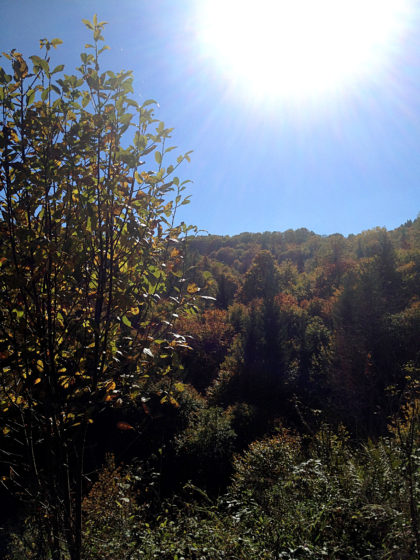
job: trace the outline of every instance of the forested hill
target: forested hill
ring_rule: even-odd
[[[357,435],[364,436],[377,435],[385,430],[389,415],[400,404],[399,397],[419,365],[420,301],[420,218],[389,232],[379,227],[346,238],[339,234],[321,236],[305,229],[284,232],[244,233],[233,237],[208,235],[190,239],[188,261],[194,281],[204,295],[216,298],[203,314],[184,319],[181,326],[192,336],[193,351],[185,357],[186,380],[208,394],[214,403],[226,407],[245,403],[251,406],[258,419],[253,421],[251,431],[266,430],[268,418],[280,418],[288,424],[301,423],[304,409],[317,410],[336,423],[342,422]]]
[[[364,258],[373,257],[380,252],[380,248],[385,242],[389,241],[395,251],[399,251],[397,258],[406,259],[410,252],[418,250],[420,243],[420,217],[414,220],[410,220],[396,229],[391,231],[379,227],[365,231],[357,235],[352,234],[346,237],[338,233],[327,236],[319,235],[305,228],[280,232],[251,233],[246,232],[233,236],[205,235],[199,236],[189,241],[191,251],[227,265],[240,273],[245,273],[258,251],[268,250],[279,264],[288,260],[292,261],[298,268],[299,272],[312,270],[318,266],[329,262],[333,259],[349,259],[354,262]]]

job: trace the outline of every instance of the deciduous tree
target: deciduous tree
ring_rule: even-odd
[[[149,100],[140,105],[131,98],[133,78],[131,72],[102,71],[101,62],[104,23],[95,18],[83,22],[93,33],[93,43],[86,45],[76,74],[63,74],[63,65],[50,67],[51,50],[62,42],[58,39],[40,41],[45,57],[33,56],[28,60],[15,50],[5,55],[11,69],[0,69],[0,236],[0,298],[0,387],[2,446],[11,470],[6,483],[29,501],[38,524],[39,558],[79,560],[83,533],[81,511],[84,477],[84,451],[90,425],[106,406],[121,406],[152,374],[171,373],[171,355],[185,340],[173,330],[177,313],[194,299],[197,288],[183,283],[182,238],[190,229],[174,220],[178,208],[189,201],[184,195],[185,184],[172,174],[189,153],[164,166],[173,147],[168,145],[172,129],[153,119],[154,101]]]

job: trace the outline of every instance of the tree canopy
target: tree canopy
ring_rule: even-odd
[[[184,283],[182,247],[190,228],[176,221],[177,208],[190,201],[184,194],[186,184],[173,174],[189,153],[172,158],[171,129],[155,119],[153,99],[139,104],[129,96],[133,91],[131,72],[114,72],[102,69],[101,56],[107,49],[102,35],[105,24],[94,17],[92,22],[83,20],[94,36],[92,44],[86,45],[76,74],[65,74],[63,64],[52,68],[50,53],[61,43],[61,39],[40,40],[44,55],[25,58],[15,50],[4,54],[10,68],[0,68],[1,131],[0,136],[0,236],[0,298],[0,396],[4,453],[11,457],[8,483],[33,504],[40,523],[40,548],[57,560],[66,546],[74,560],[81,556],[81,505],[84,470],[84,450],[88,429],[105,407],[119,406],[139,393],[151,375],[171,375],[173,352],[186,342],[173,325],[179,313],[192,304],[198,287]],[[174,400],[175,384],[161,398]]]

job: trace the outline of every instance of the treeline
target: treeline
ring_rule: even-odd
[[[346,238],[337,234],[323,238],[305,229],[281,233],[243,234],[231,238],[214,236],[196,238],[190,242],[190,256],[196,283],[215,299],[215,305],[201,314],[184,320],[183,328],[193,336],[193,351],[184,357],[186,379],[216,404],[226,407],[244,403],[252,407],[260,422],[252,422],[254,430],[258,424],[264,432],[271,420],[278,418],[301,429],[303,419],[315,409],[329,422],[345,425],[356,438],[376,437],[385,433],[389,416],[397,412],[401,395],[414,377],[419,366],[420,302],[420,218],[391,232],[379,228]]]

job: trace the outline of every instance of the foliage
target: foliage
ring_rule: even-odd
[[[252,444],[247,452],[236,460],[234,480],[230,496],[242,523],[252,532],[264,524],[265,546],[277,554],[287,546],[295,548],[301,547],[310,551],[317,557],[348,559],[365,558],[367,553],[371,558],[388,558],[394,548],[409,556],[415,549],[413,533],[410,529],[410,517],[409,504],[406,496],[407,486],[403,475],[401,450],[394,440],[382,440],[354,449],[350,447],[344,436],[325,431],[317,436],[311,451],[306,457],[299,439],[287,433]],[[316,443],[321,440],[329,447],[328,457],[324,453],[318,454],[320,449]]]
[[[175,439],[175,449],[185,478],[192,480],[197,484],[213,491],[218,491],[226,484],[230,471],[230,464],[235,444],[236,434],[232,428],[232,419],[230,411],[225,411],[219,407],[209,407],[196,410],[190,416],[188,426]]]
[[[115,465],[115,459],[111,456],[107,456],[106,462],[88,495],[84,498],[82,506],[85,521],[84,526],[84,537],[82,557],[91,560],[98,560],[116,555],[122,560],[131,558],[136,545],[135,532],[135,523],[139,517],[139,509],[136,502],[133,480],[134,474]],[[124,541],[124,548],[120,545]]]
[[[102,71],[100,65],[104,24],[95,18],[84,23],[93,33],[93,45],[87,45],[76,75],[63,74],[63,66],[50,67],[52,49],[62,42],[58,39],[40,41],[45,57],[31,56],[29,62],[16,50],[4,54],[12,69],[0,69],[1,136],[0,247],[1,282],[0,331],[2,446],[10,461],[10,486],[32,505],[32,513],[38,521],[43,549],[58,560],[67,548],[72,559],[81,557],[81,502],[83,490],[84,452],[90,425],[104,408],[122,404],[141,389],[151,374],[167,374],[171,369],[171,356],[178,347],[186,346],[185,339],[174,331],[173,319],[187,305],[193,305],[198,287],[183,283],[182,238],[190,229],[174,220],[178,208],[189,201],[184,195],[185,184],[172,174],[188,154],[163,167],[173,147],[168,145],[171,129],[154,119],[152,99],[140,105],[130,97],[133,79],[130,72]],[[161,400],[174,398],[167,393]]]
[[[179,494],[162,503],[159,512],[151,516],[144,507],[137,509],[134,515],[124,515],[125,508],[129,508],[129,499],[136,485],[134,471],[126,470],[124,475],[106,467],[100,478],[101,483],[94,486],[89,496],[88,526],[97,529],[105,528],[111,514],[106,506],[120,493],[127,498],[127,504],[113,512],[123,524],[116,523],[113,531],[103,531],[101,545],[116,557],[136,559],[173,558],[249,559],[253,560],[277,558],[329,558],[337,560],[355,560],[369,557],[383,560],[396,557],[414,558],[416,553],[411,525],[406,483],[402,466],[404,460],[398,440],[392,437],[354,447],[343,427],[337,433],[325,424],[308,442],[284,428],[275,436],[254,442],[244,453],[235,457],[233,482],[227,493],[214,500],[194,484],[187,483]],[[100,491],[102,482],[109,491],[109,495]],[[98,556],[86,555],[89,560]],[[101,502],[103,510],[97,508]]]
[[[228,320],[226,311],[219,309],[207,309],[200,314],[187,316],[181,319],[178,324],[178,328],[188,337],[189,344],[193,347],[194,351],[185,352],[182,357],[182,363],[184,367],[184,381],[189,383],[202,392],[206,389],[217,376],[219,366],[226,354],[232,339],[232,328]]]
[[[16,50],[4,54],[9,68],[0,69],[1,134],[0,197],[0,439],[2,483],[26,504],[9,518],[9,558],[47,560],[76,560],[161,558],[262,559],[283,558],[386,559],[419,557],[419,401],[420,217],[391,232],[378,228],[345,238],[338,234],[322,237],[306,230],[189,238],[190,227],[177,222],[177,210],[190,200],[174,171],[190,154],[172,158],[171,130],[155,119],[152,99],[140,105],[132,99],[132,73],[101,70],[104,24],[95,18],[84,23],[94,33],[75,75],[63,74],[62,64],[53,68],[50,55],[61,40],[41,40],[44,57],[32,56],[28,62]]]

